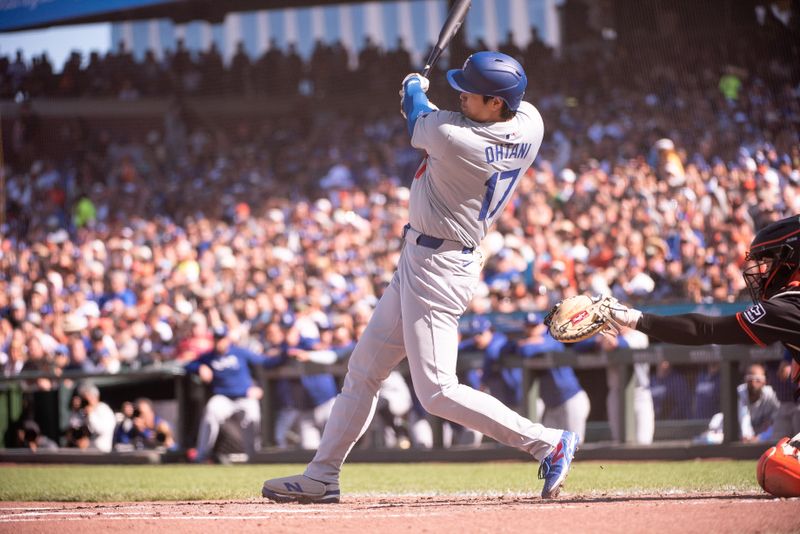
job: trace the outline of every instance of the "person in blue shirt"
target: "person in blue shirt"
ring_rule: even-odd
[[[791,370],[792,356],[790,350],[785,350],[783,360],[779,365],[775,373],[770,379],[780,404],[779,408],[775,417],[773,428],[773,437],[778,438],[794,436],[800,432],[800,402],[796,401],[794,397],[795,387],[791,377]]]
[[[220,426],[229,418],[240,411],[243,415],[241,423],[243,431],[244,447],[249,457],[260,447],[258,430],[261,422],[260,401],[264,391],[254,383],[248,365],[256,365],[271,369],[286,362],[286,356],[267,357],[233,345],[226,326],[218,326],[213,329],[214,346],[212,350],[201,355],[185,367],[188,372],[198,374],[203,382],[210,385],[212,395],[206,405],[198,433],[197,446],[193,461],[202,462],[208,460],[218,437]]]
[[[322,430],[327,422],[334,402],[339,390],[335,377],[329,373],[304,374],[298,379],[287,379],[279,381],[276,385],[279,408],[275,425],[275,434],[276,444],[280,447],[288,447],[291,432],[297,432],[300,447],[304,449],[316,449],[319,445]],[[320,329],[320,338],[302,337],[296,325],[289,328],[285,334],[283,344],[289,357],[300,362],[309,362],[324,365],[332,364],[349,355],[352,350],[353,342],[340,334],[334,337],[334,331],[326,326]],[[340,332],[344,329],[336,328]]]
[[[656,420],[677,420],[688,419],[691,406],[689,385],[685,377],[679,372],[674,369],[668,361],[663,361],[658,364],[655,372],[651,375],[650,386]]]
[[[695,401],[693,413],[693,418],[700,419],[709,420],[721,410],[720,398],[721,384],[720,365],[717,363],[711,363],[699,373],[695,386]]]
[[[484,357],[482,368],[463,371],[457,374],[459,381],[477,390],[488,392],[512,408],[516,405],[518,396],[521,398],[521,373],[515,378],[513,372],[505,372],[499,365],[500,354],[510,345],[507,338],[503,333],[495,332],[489,319],[485,316],[477,315],[472,318],[460,334],[458,352],[482,352]],[[444,421],[443,438],[445,446],[479,446],[483,440],[483,434],[451,421]]]
[[[126,273],[122,271],[113,271],[109,278],[110,290],[99,297],[98,306],[101,310],[105,308],[108,303],[115,300],[121,301],[124,307],[128,308],[136,306],[137,302],[136,294],[128,287],[128,281]]]
[[[539,393],[545,407],[542,423],[546,427],[566,429],[577,434],[580,443],[584,442],[586,425],[591,407],[588,395],[582,388],[572,368],[565,366],[548,369],[539,376]],[[517,354],[524,358],[540,356],[546,353],[561,352],[565,349],[563,344],[553,339],[538,314],[532,312],[525,315],[524,337],[517,341]]]
[[[508,406],[513,407],[519,407],[522,402],[522,373],[520,368],[512,369],[501,366],[501,359],[503,352],[513,352],[513,344],[505,334],[494,330],[489,319],[482,316],[476,316],[468,324],[466,335],[460,343],[458,348],[459,352],[466,351],[483,351],[484,359],[479,388],[490,392],[490,394]],[[471,380],[475,380],[473,374]]]

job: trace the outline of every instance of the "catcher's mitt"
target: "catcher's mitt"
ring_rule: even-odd
[[[544,322],[548,327],[553,338],[564,343],[575,343],[586,339],[598,333],[616,331],[615,326],[611,321],[611,308],[618,303],[612,296],[599,296],[594,298],[584,295],[576,295],[565,299],[555,305],[545,318]]]

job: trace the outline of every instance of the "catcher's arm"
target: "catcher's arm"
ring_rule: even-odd
[[[664,342],[685,345],[695,345],[718,344],[722,345],[735,344],[751,345],[756,343],[743,329],[736,315],[716,317],[694,313],[669,316],[661,316],[649,313],[643,313],[635,328],[652,337]]]

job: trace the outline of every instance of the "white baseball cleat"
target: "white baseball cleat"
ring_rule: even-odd
[[[327,484],[310,478],[304,475],[295,475],[293,476],[271,479],[264,482],[262,490],[262,496],[277,502],[322,503],[322,504],[339,503],[340,499],[340,493],[338,484]]]

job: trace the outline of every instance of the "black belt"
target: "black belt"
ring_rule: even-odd
[[[437,250],[447,242],[460,245],[461,244],[451,240],[447,240],[442,238],[438,238],[424,234],[413,229],[409,223],[404,226],[403,233],[404,240],[409,229],[418,234],[415,240],[416,244],[430,249]],[[461,253],[470,254],[474,251],[474,247],[467,247],[462,245]]]

